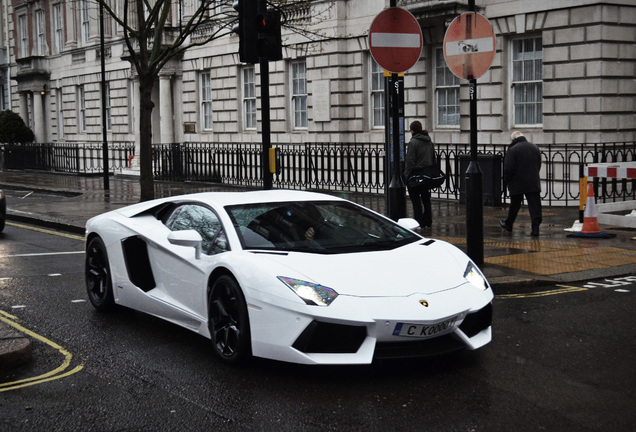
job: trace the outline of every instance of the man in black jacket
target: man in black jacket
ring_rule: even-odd
[[[532,223],[531,236],[539,236],[539,227],[542,221],[541,188],[539,172],[541,167],[541,153],[538,147],[527,140],[521,132],[516,131],[511,134],[512,141],[504,161],[504,180],[507,185],[510,198],[510,205],[507,220],[501,220],[500,225],[510,233],[525,195]]]
[[[410,125],[410,130],[412,137],[408,144],[405,162],[405,177],[408,179],[416,168],[435,165],[436,161],[433,143],[427,131],[423,130],[421,122],[417,121],[413,121]],[[420,229],[430,229],[432,224],[432,215],[431,192],[427,189],[423,189],[419,191],[412,190],[406,186],[409,190],[409,196],[413,206],[414,217],[420,225]]]

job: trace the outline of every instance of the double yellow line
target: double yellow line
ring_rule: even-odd
[[[53,370],[44,374],[34,377],[6,383],[0,384],[0,392],[4,392],[55,380],[69,376],[78,372],[84,368],[82,364],[68,371],[71,361],[73,357],[71,353],[59,345],[47,339],[20,325],[14,321],[18,318],[0,310],[0,321],[4,322],[15,328],[19,331],[28,335],[35,339],[44,343],[59,351],[64,356],[64,360],[60,366]]]
[[[587,288],[570,286],[564,285],[555,285],[561,289],[542,291],[520,294],[507,294],[497,295],[496,297],[500,299],[510,299],[533,298],[542,297],[554,295],[564,294],[588,290]]]
[[[84,236],[56,231],[30,226],[12,222],[6,222],[6,225],[38,232],[55,235],[57,236],[64,237],[77,240],[84,240]]]

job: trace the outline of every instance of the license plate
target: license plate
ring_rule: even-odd
[[[419,338],[428,338],[436,336],[436,335],[450,331],[455,325],[458,319],[458,315],[451,318],[434,324],[421,324],[397,323],[393,333],[394,336],[401,336]]]

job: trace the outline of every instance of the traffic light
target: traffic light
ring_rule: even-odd
[[[256,19],[258,35],[258,55],[262,58],[273,61],[282,59],[281,23],[281,12],[274,10],[269,10],[256,16]]]
[[[233,7],[238,13],[238,23],[233,26],[231,30],[239,35],[239,53],[240,61],[246,63],[258,63],[259,59],[258,46],[257,19],[257,0],[234,0]]]

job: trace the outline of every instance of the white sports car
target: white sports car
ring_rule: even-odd
[[[328,195],[309,192],[277,190],[272,191],[200,193],[143,202],[97,216],[87,221],[85,273],[88,297],[97,310],[107,310],[118,304],[165,319],[210,338],[220,359],[232,364],[253,356],[307,364],[369,364],[375,359],[416,357],[466,348],[474,350],[490,342],[493,292],[480,270],[463,252],[446,242],[422,237],[409,229],[418,226],[412,218],[396,222],[354,203]]]

